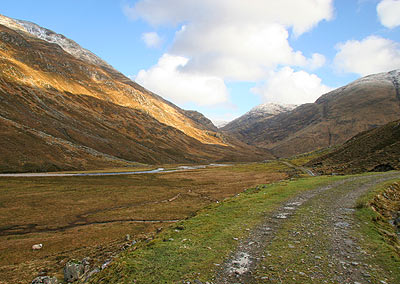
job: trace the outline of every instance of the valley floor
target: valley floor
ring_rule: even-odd
[[[245,189],[256,185],[274,182],[287,178],[287,167],[277,162],[267,164],[248,164],[206,168],[177,172],[166,172],[150,174],[92,176],[22,177],[0,177],[0,284],[30,283],[37,275],[55,275],[59,280],[63,279],[62,269],[66,262],[72,259],[81,260],[86,257],[90,257],[92,266],[100,266],[117,255],[134,240],[138,241],[151,238],[157,230],[165,229],[178,221],[194,215],[200,209],[240,193]],[[32,245],[43,243],[43,249],[36,251],[32,250]],[[128,233],[131,240],[125,240]],[[112,169],[112,171],[121,171],[121,169]],[[178,166],[164,167],[170,169]]]
[[[148,243],[143,243],[118,258],[113,265],[95,277],[91,283],[337,283],[400,283],[400,260],[398,247],[388,245],[372,221],[377,218],[373,213],[364,213],[365,208],[358,207],[357,200],[386,183],[400,179],[400,174],[395,172],[380,174],[337,177],[321,177],[302,179],[254,188],[241,195],[226,201],[221,205],[208,208],[195,217],[176,225],[175,229],[164,232]],[[389,226],[386,230],[395,230]]]
[[[276,283],[400,283],[400,245],[393,227],[384,220],[384,225],[374,222],[380,218],[369,206],[369,200],[389,184],[400,179],[400,172],[379,173],[348,176],[330,176],[306,177],[307,169],[297,166],[297,161],[273,161],[266,163],[243,164],[214,168],[204,168],[192,171],[115,176],[30,177],[21,178],[1,177],[0,182],[0,284],[28,283],[38,275],[50,275],[62,280],[62,268],[68,260],[90,257],[91,269],[99,267],[106,261],[111,263],[103,270],[89,279],[91,283]],[[31,245],[43,242],[44,246],[40,251],[32,251]],[[124,237],[130,234],[130,241]]]

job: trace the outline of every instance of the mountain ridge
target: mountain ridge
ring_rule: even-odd
[[[150,92],[111,67],[92,63],[78,58],[68,53],[57,44],[45,41],[20,29],[12,20],[7,26],[0,25],[0,117],[0,127],[4,134],[0,141],[3,148],[0,168],[2,172],[21,171],[40,171],[74,169],[92,169],[102,167],[121,166],[125,161],[156,164],[163,163],[202,163],[206,162],[252,160],[262,156],[269,157],[268,151],[249,146],[235,139],[215,132],[208,120],[199,114],[190,116],[190,112],[181,109],[157,95]]]
[[[238,132],[226,131],[248,144],[269,149],[278,157],[285,157],[335,145],[339,145],[358,133],[387,123],[399,118],[400,110],[399,82],[400,70],[393,71],[370,75],[359,79],[347,85],[323,95],[313,103],[303,104],[291,111],[279,114],[251,124]]]
[[[279,114],[291,111],[298,106],[297,105],[289,104],[265,103],[254,107],[243,115],[229,122],[220,129],[223,131],[230,132],[239,133],[247,128],[254,123],[258,123]]]

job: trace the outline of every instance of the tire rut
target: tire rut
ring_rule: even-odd
[[[290,233],[294,235],[287,237],[286,251],[296,247],[288,240],[293,239],[295,245],[300,246],[301,239],[312,239],[317,232],[328,238],[330,243],[329,248],[330,260],[323,264],[327,266],[328,273],[319,270],[315,272],[309,271],[308,275],[303,272],[293,271],[293,279],[299,275],[308,278],[311,282],[305,283],[356,283],[361,279],[368,279],[370,275],[361,261],[362,257],[356,253],[359,248],[355,239],[350,236],[350,228],[354,226],[353,205],[359,196],[373,186],[390,179],[400,177],[399,173],[386,173],[374,176],[352,177],[342,180],[302,193],[286,202],[270,215],[265,217],[264,221],[250,232],[249,237],[240,241],[237,248],[216,273],[215,283],[225,284],[230,283],[285,283],[303,283],[295,280],[287,280],[282,282],[281,276],[290,274],[288,267],[280,267],[280,263],[272,263],[268,268],[260,266],[266,259],[270,260],[271,255],[268,246],[275,241],[286,237],[279,234],[282,227],[296,217],[295,227]],[[298,211],[306,210],[311,216],[323,213],[324,217],[321,233],[321,224],[317,225],[308,219],[297,218]],[[321,257],[318,255],[319,245],[315,248],[309,247],[311,263],[318,262]],[[349,258],[352,253],[355,257]],[[279,272],[270,272],[277,269]],[[303,258],[298,261],[304,262]],[[355,183],[355,187],[350,186]],[[318,279],[316,282],[312,279]],[[295,239],[299,236],[299,240]]]

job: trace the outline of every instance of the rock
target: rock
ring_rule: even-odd
[[[58,284],[58,281],[56,277],[42,276],[34,279],[31,283],[32,284]]]
[[[111,262],[111,261],[112,260],[108,259],[102,264],[101,269],[101,270],[105,269]]]
[[[73,282],[78,280],[84,273],[84,266],[83,264],[79,262],[70,261],[65,265],[64,270],[64,281],[69,282]]]

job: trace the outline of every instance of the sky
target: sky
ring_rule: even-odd
[[[1,0],[0,13],[8,17],[30,21],[64,35],[99,56],[131,79],[182,108],[200,111],[214,121],[235,119],[260,103],[298,104],[314,102],[322,94],[367,75],[400,68],[400,0],[190,0]]]

